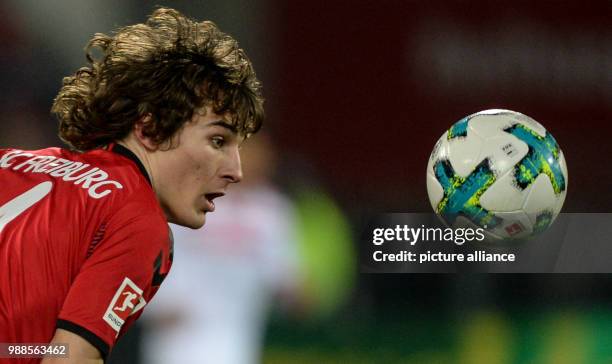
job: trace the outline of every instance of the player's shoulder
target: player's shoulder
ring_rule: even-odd
[[[137,205],[144,211],[151,211],[159,215],[163,215],[159,206],[147,173],[144,167],[135,155],[124,147],[112,145],[108,147],[84,152],[74,151],[55,147],[37,150],[5,149],[0,149],[0,170],[8,170],[14,175],[28,175],[33,178],[50,180],[63,191],[62,195],[77,193],[84,196],[87,200],[94,204],[103,203],[107,206],[114,206],[118,208],[125,205]]]
[[[109,147],[113,149],[97,149],[78,154],[77,157],[89,164],[98,168],[122,183],[130,193],[141,192],[151,190],[151,185],[149,177],[140,160],[131,152],[125,148],[117,145]]]
[[[130,151],[126,148],[119,145],[112,145],[107,148],[93,150],[78,155],[84,162],[96,167],[101,172],[121,184],[122,187],[114,197],[115,202],[123,211],[132,210],[137,214],[148,216],[156,221],[162,219],[165,227],[166,221],[153,189],[149,175],[139,159]]]
[[[0,156],[4,159],[11,158],[15,158],[19,156],[27,156],[50,155],[58,155],[62,153],[63,149],[56,147],[50,147],[45,149],[33,150],[29,150],[21,148],[0,148]]]
[[[167,221],[155,194],[147,171],[136,155],[126,148],[117,144],[113,144],[106,148],[93,150],[82,154],[82,159],[94,165],[122,184],[122,188],[113,199],[113,204],[118,220],[122,220],[126,223],[132,220],[139,220],[139,224],[146,225],[151,232],[155,231],[167,236],[168,227]]]

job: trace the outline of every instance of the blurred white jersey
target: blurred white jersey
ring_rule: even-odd
[[[207,221],[203,229],[193,230],[173,225],[175,252],[173,270],[143,316],[150,321],[168,318],[168,322],[154,330],[146,330],[144,357],[146,363],[154,364],[181,363],[247,364],[260,362],[262,342],[268,310],[275,293],[282,289],[294,288],[297,281],[297,246],[294,229],[294,217],[290,201],[272,188],[258,187],[245,189],[233,188],[227,196],[217,199],[215,212],[207,215]]]

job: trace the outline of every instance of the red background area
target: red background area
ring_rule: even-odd
[[[306,2],[277,2],[280,37],[278,84],[266,87],[283,91],[272,94],[274,108],[271,115],[284,150],[311,158],[336,194],[345,201],[356,199],[362,204],[367,201],[389,211],[429,211],[425,183],[425,170],[428,156],[436,140],[450,125],[464,116],[488,108],[507,108],[522,112],[541,122],[556,138],[565,154],[569,170],[569,191],[564,212],[609,212],[612,207],[612,174],[609,157],[612,153],[611,132],[612,61],[609,46],[612,35],[609,18],[611,5],[606,1],[573,2],[515,2],[457,1],[417,2],[389,1],[365,3],[310,1]],[[450,59],[441,60],[432,49],[441,49]],[[435,67],[441,62],[447,65],[447,74]]]

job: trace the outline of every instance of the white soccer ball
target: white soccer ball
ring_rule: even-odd
[[[539,123],[526,115],[509,110],[491,109],[472,114],[455,123],[436,143],[427,165],[427,186],[430,202],[434,210],[447,225],[454,227],[465,226],[482,227],[488,237],[494,240],[525,238],[544,231],[554,220],[560,212],[566,196],[568,183],[568,172],[563,153],[552,135]]]

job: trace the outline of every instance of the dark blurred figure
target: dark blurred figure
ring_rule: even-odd
[[[243,159],[244,181],[239,185],[233,186],[230,194],[216,201],[216,212],[210,216],[205,229],[193,230],[173,226],[175,242],[175,267],[164,287],[150,306],[146,316],[150,327],[145,330],[146,339],[144,355],[146,363],[209,363],[244,364],[260,362],[261,350],[267,315],[273,303],[290,304],[300,296],[301,280],[293,203],[269,180],[275,168],[275,153],[267,136],[258,134],[258,138],[246,141],[243,147]]]

